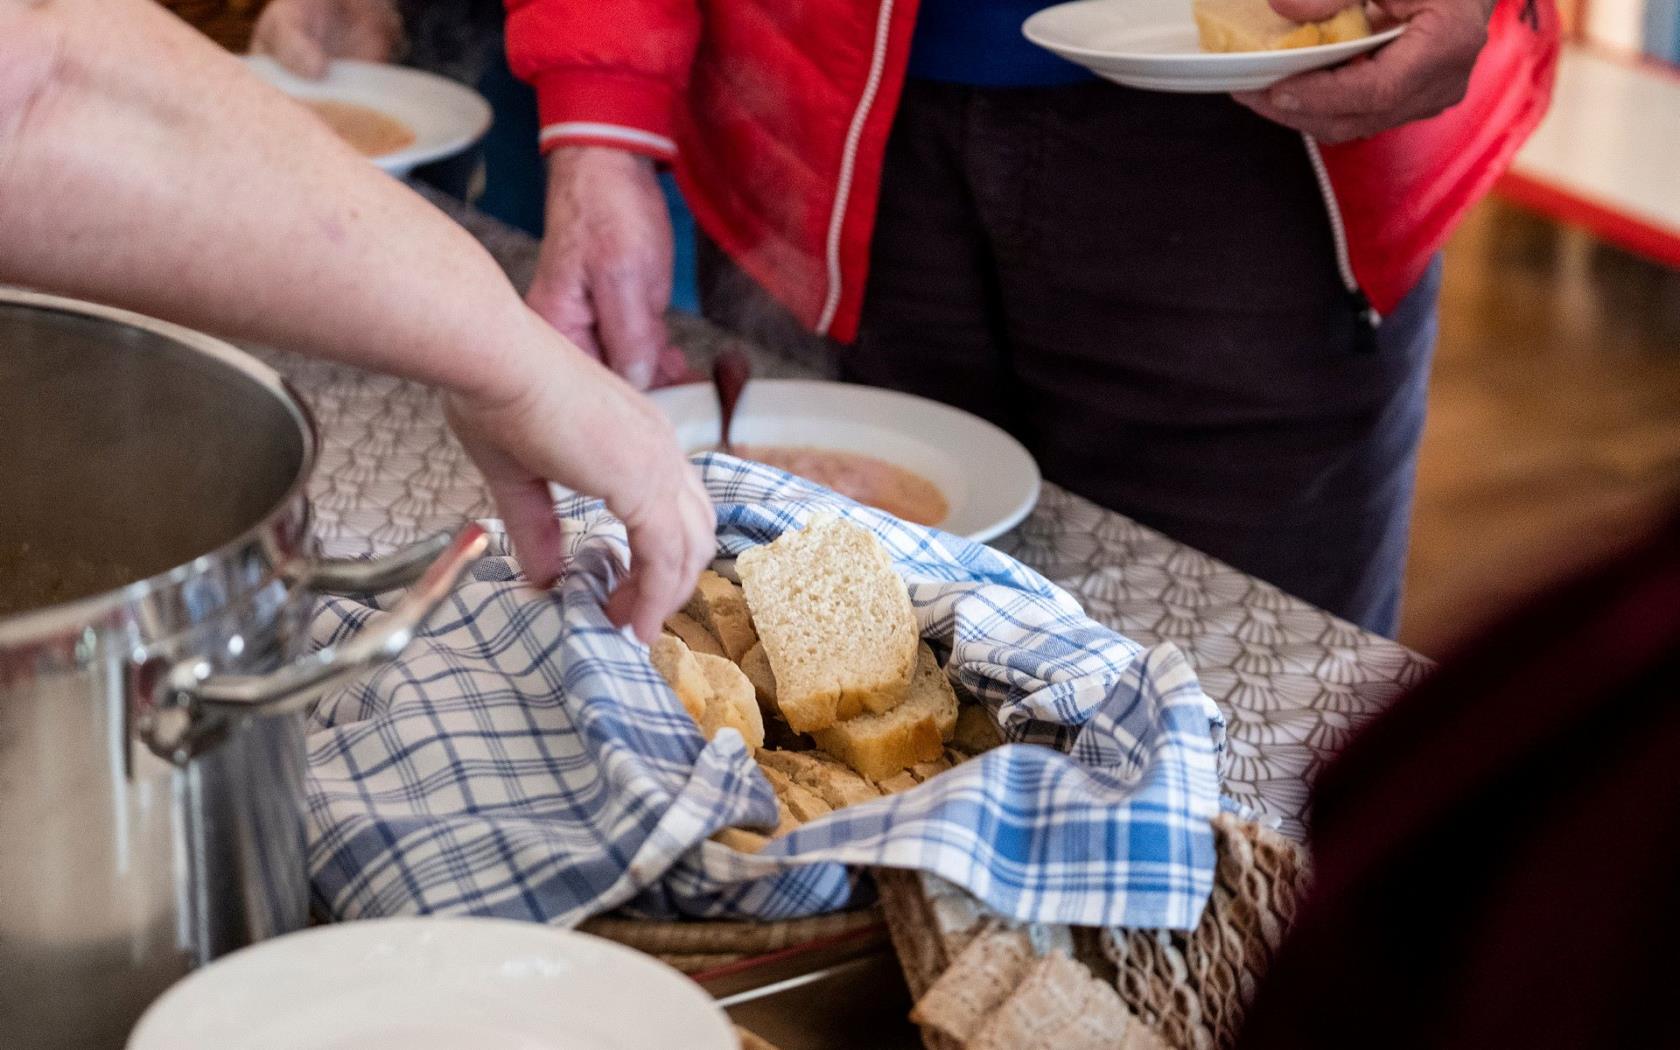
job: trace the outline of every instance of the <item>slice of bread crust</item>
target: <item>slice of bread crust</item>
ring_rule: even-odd
[[[879,783],[920,764],[935,762],[943,757],[945,741],[954,733],[959,706],[953,689],[929,647],[920,643],[914,678],[903,703],[884,714],[863,714],[811,734],[819,747],[848,764],[861,775]]]
[[[776,682],[764,647],[761,640],[747,651],[740,662],[740,666],[754,686],[756,697],[762,709],[769,714],[777,714],[776,697]]]
[[[1248,52],[1291,49],[1344,42],[1369,36],[1372,30],[1361,3],[1354,3],[1331,17],[1317,22],[1297,23],[1277,14],[1265,0],[1192,0],[1192,14],[1197,25],[1201,48],[1208,52]]]
[[[679,612],[671,615],[664,623],[665,631],[681,639],[690,650],[697,654],[708,654],[722,657],[728,655],[716,637],[701,623],[685,613]]]
[[[797,783],[816,793],[831,807],[837,809],[874,800],[880,796],[879,790],[840,761],[820,752],[766,750],[758,753],[757,757],[760,765],[778,770]]]
[[[720,644],[725,656],[737,663],[758,640],[747,604],[740,587],[709,569],[702,573],[694,591],[682,612],[703,626]]]
[[[650,647],[650,661],[657,672],[666,680],[689,715],[698,725],[703,721],[712,689],[694,655],[682,641],[673,635],[661,635]]]
[[[746,551],[737,558],[737,570],[774,679],[776,704],[784,720],[798,732],[814,732],[864,712],[885,713],[904,701],[914,670],[919,634],[906,587],[881,543],[869,531],[840,519],[818,517],[801,530],[786,532],[771,544]]]
[[[762,713],[755,698],[752,684],[737,666],[721,656],[697,653],[693,656],[712,690],[705,711],[699,721],[704,735],[709,741],[720,728],[731,727],[739,731],[750,749],[756,750],[764,745],[765,730]]]

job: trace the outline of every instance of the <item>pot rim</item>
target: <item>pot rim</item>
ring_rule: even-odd
[[[15,646],[25,646],[105,621],[111,614],[208,572],[216,563],[226,561],[254,545],[261,544],[290,507],[302,506],[301,527],[306,533],[313,521],[305,492],[319,455],[319,433],[313,414],[293,386],[278,372],[226,341],[189,328],[130,311],[71,298],[0,286],[0,304],[21,306],[103,320],[138,329],[185,346],[243,374],[277,398],[288,410],[303,437],[303,455],[294,478],[283,495],[248,527],[216,547],[172,568],[100,593],[0,616],[0,651]]]

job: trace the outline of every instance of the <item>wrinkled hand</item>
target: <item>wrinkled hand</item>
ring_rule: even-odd
[[[639,389],[688,377],[681,355],[669,346],[662,316],[670,301],[674,251],[672,228],[651,160],[622,150],[581,145],[556,149],[550,154],[545,234],[534,279],[526,298],[529,305],[569,339]]]
[[[626,524],[631,550],[629,574],[607,602],[608,617],[618,626],[631,625],[646,643],[658,637],[664,619],[686,601],[701,570],[715,552],[715,514],[693,467],[682,455],[669,422],[651,403],[595,361],[589,360],[533,314],[529,315],[537,352],[524,358],[535,365],[510,385],[521,392],[511,400],[484,401],[453,393],[448,399],[449,422],[486,479],[527,577],[538,586],[549,586],[562,570],[561,539],[548,481],[599,497]]]
[[[325,75],[330,59],[344,58],[388,63],[395,59],[403,44],[402,21],[393,0],[272,0],[263,10],[254,28],[251,53],[271,55],[293,73],[313,79]]]
[[[1376,0],[1377,6],[1394,20],[1407,22],[1407,29],[1391,43],[1338,67],[1295,75],[1261,92],[1239,94],[1235,98],[1263,116],[1331,144],[1370,136],[1409,122],[1434,116],[1463,99],[1475,61],[1485,41],[1494,0]],[[1346,5],[1346,0],[1269,0],[1274,10],[1295,22],[1315,21],[1330,17]]]

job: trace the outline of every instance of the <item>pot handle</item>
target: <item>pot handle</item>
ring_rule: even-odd
[[[203,749],[205,732],[217,736],[210,723],[225,723],[225,718],[204,718],[208,715],[241,716],[279,714],[299,710],[325,690],[381,664],[394,660],[451,592],[469,567],[487,551],[489,538],[482,526],[471,522],[451,540],[439,536],[384,558],[365,561],[323,561],[308,568],[301,579],[314,590],[365,593],[392,588],[419,577],[387,616],[347,640],[323,648],[268,673],[251,675],[213,674],[205,662],[193,659],[174,666],[164,679],[160,701],[141,730],[152,750],[180,763]]]

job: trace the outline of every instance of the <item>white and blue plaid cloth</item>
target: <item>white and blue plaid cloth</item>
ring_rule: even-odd
[[[443,911],[569,924],[617,907],[648,916],[791,918],[857,904],[860,870],[873,866],[920,869],[961,885],[996,911],[1017,920],[1099,926],[1194,927],[1212,885],[1216,853],[1209,823],[1219,807],[1216,761],[1224,726],[1180,652],[1170,645],[1144,648],[1090,621],[1070,596],[1012,560],[984,546],[902,522],[775,470],[717,455],[698,459],[719,516],[719,547],[726,556],[769,541],[820,511],[836,512],[876,532],[907,581],[920,626],[959,688],[991,708],[1012,741],[905,793],[838,811],[747,855],[708,839],[722,827],[774,827],[775,796],[735,731],[706,742],[637,643],[609,624],[601,610],[625,552],[623,528],[596,503],[579,499],[561,505],[572,568],[557,589],[542,593],[523,583],[509,558],[485,558],[399,662],[320,700],[309,724],[309,852],[316,904],[336,919]],[[363,603],[333,598],[314,621],[316,642],[335,642],[382,613]]]

